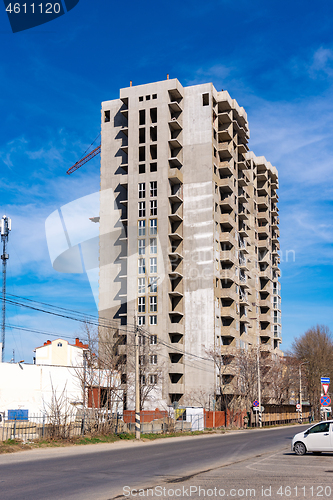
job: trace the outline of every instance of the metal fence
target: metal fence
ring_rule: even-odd
[[[67,439],[80,436],[87,434],[103,434],[117,433],[127,431],[119,415],[113,415],[106,411],[89,410],[79,411],[76,414],[68,415],[29,414],[27,418],[22,419],[18,418],[11,419],[7,412],[0,415],[0,441],[5,441],[11,439],[17,439],[25,442],[43,439]]]

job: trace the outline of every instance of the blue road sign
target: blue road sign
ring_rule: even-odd
[[[330,384],[330,378],[328,377],[321,377],[321,384]]]
[[[254,400],[253,402],[253,406],[255,407],[259,407],[259,401],[258,400]]]
[[[331,400],[329,396],[323,396],[320,398],[320,402],[322,406],[329,406],[331,404]]]

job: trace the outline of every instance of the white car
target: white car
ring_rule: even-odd
[[[291,448],[297,455],[303,455],[307,452],[311,452],[320,454],[322,452],[333,452],[333,420],[327,420],[314,425],[305,431],[299,433],[294,436],[292,441]]]

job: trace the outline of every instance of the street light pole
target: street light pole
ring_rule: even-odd
[[[261,392],[260,373],[260,349],[258,345],[257,354],[257,367],[258,387],[258,394],[259,410],[258,414],[259,422],[259,427],[262,427],[262,421],[261,402]]]
[[[301,365],[303,364],[300,364],[299,367],[299,374],[300,384],[299,391],[300,397],[299,395],[300,405],[300,423],[302,423],[302,392],[301,375]]]
[[[135,438],[140,439],[140,430],[141,425],[140,420],[140,387],[139,356],[139,339],[137,322],[135,316]]]
[[[300,413],[300,423],[302,423],[302,388],[301,373],[301,369],[302,365],[308,364],[308,362],[302,362],[304,363],[300,363],[299,368],[299,395]]]

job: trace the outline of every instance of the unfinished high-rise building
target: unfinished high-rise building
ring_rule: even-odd
[[[149,403],[154,408],[159,404],[186,403],[188,396],[199,391],[215,396],[222,383],[226,394],[235,394],[234,369],[224,367],[223,380],[219,380],[217,370],[208,353],[213,351],[228,355],[237,350],[259,345],[261,351],[278,354],[281,341],[280,287],[279,282],[278,176],[277,171],[263,156],[255,156],[248,148],[249,131],[246,113],[226,91],[217,91],[211,83],[183,87],[177,79],[168,79],[164,81],[120,89],[120,99],[102,102],[100,246],[99,308],[101,317],[119,321],[122,340],[119,350],[125,360],[133,324],[137,323],[150,347],[147,374],[141,384],[157,384],[159,401]],[[129,396],[126,407],[133,408],[133,401]],[[160,367],[157,376],[156,365]]]

